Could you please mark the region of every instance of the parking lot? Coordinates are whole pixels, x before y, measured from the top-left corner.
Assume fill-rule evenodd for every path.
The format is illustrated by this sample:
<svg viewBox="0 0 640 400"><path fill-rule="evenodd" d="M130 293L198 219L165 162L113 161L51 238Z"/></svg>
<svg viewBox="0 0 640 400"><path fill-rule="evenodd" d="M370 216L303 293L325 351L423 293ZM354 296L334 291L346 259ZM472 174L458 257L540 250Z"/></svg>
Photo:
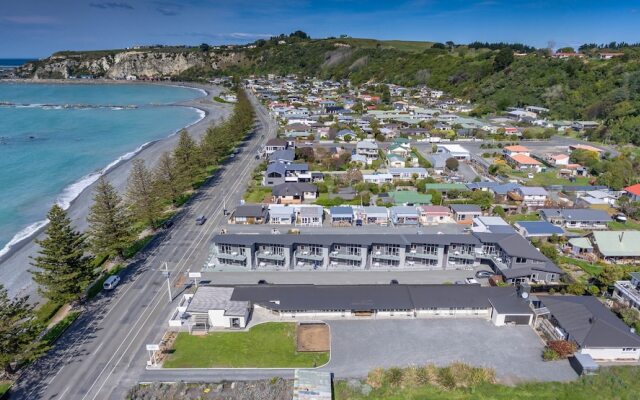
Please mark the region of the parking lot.
<svg viewBox="0 0 640 400"><path fill-rule="evenodd" d="M364 377L372 368L432 364L443 366L456 362L463 362L475 366L494 368L500 383L511 384L524 380L531 381L565 381L578 377L567 361L543 362L541 356L543 345L540 339L529 326L495 327L489 320L468 318L461 319L439 319L400 320L367 320L329 321L332 338L331 361L324 369L332 372L338 377Z"/></svg>

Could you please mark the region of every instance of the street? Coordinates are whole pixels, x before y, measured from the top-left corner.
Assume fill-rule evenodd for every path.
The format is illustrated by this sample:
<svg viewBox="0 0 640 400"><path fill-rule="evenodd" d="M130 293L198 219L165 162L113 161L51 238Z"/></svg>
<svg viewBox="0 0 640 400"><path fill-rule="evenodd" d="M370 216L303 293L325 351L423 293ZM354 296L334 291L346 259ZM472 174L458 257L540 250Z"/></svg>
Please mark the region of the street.
<svg viewBox="0 0 640 400"><path fill-rule="evenodd" d="M160 271L166 261L171 272L171 286L173 298L178 299L184 287L175 284L190 270L199 270L208 256L210 239L224 220L222 204L229 206L238 204L256 165L255 155L265 141L275 135L276 128L265 110L251 97L256 107L257 124L253 134L245 143L242 152L223 165L176 217L174 226L156 237L134 264L130 265L122 276L122 284L111 293L102 293L96 300L89 302L81 316L59 340L50 352L25 370L13 390L12 399L122 399L132 385L138 382L145 369L146 354L145 345L159 342L170 314L176 303L169 304L166 280ZM197 226L193 220L198 214L209 217L205 225Z"/></svg>

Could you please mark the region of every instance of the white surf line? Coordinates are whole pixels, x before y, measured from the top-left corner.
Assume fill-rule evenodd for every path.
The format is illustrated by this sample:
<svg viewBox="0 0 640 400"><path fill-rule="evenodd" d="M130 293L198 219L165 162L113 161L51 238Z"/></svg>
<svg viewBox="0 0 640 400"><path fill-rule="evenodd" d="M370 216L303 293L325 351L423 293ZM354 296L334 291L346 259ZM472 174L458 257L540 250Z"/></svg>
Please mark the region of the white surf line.
<svg viewBox="0 0 640 400"><path fill-rule="evenodd" d="M102 384L92 399L96 398L112 374L135 340L144 326L144 323L138 329L127 347L104 380ZM131 329L123 342L116 350L85 395L82 399L84 400L90 393L95 385L101 377L108 366L116 356L133 331ZM195 244L190 246L188 250L188 257L190 257L205 237L209 235L209 230L217 229L218 224L212 224L206 231L201 233L200 238ZM165 293L164 285L151 300L156 303L152 311L148 313L144 321L145 324L160 304L156 299L160 293ZM225 201L234 194L234 192L244 179L237 179L232 186L233 190L228 192L224 199ZM247 162L242 170L240 176L243 177L247 175L249 167L254 163ZM222 210L218 208L216 213L214 219L219 219ZM182 264L187 254L186 252L176 265ZM245 161L250 161L251 154L247 153L245 157ZM144 313L137 318L136 325L144 315ZM179 272L187 265L185 264L178 268ZM175 283L180 275L177 273L177 277L174 281ZM259 140L257 146L263 141Z"/></svg>
<svg viewBox="0 0 640 400"><path fill-rule="evenodd" d="M72 345L65 351L65 355L71 351L79 342L81 347L89 338L85 334L88 329L94 327L109 316L117 307L120 302L134 285L133 286L133 281L118 297L116 301L113 305L102 318L101 320L95 320L81 331L83 335L74 341ZM47 383L51 384L64 368L66 364L65 362ZM200 212L200 209L207 208L206 202L202 202L196 205L192 211L196 211ZM159 250L151 258L146 260L145 263L151 265L159 255ZM167 235L159 244L157 248L159 249L165 245L167 241L172 240ZM180 240L184 240L189 233L187 230ZM153 281L149 280L145 286L146 289ZM73 356L69 356L65 361L70 361ZM262 141L259 141L255 148L259 147ZM214 191L217 187L217 184L216 187L210 188ZM208 234L209 229L205 230ZM183 260L181 259L179 263Z"/></svg>
<svg viewBox="0 0 640 400"><path fill-rule="evenodd" d="M137 338L140 332L145 326L150 317L160 304L156 299L160 293L164 293L165 292L164 288L157 292L152 301L156 303L151 311L147 313L147 317L144 319L143 324L140 324L138 329L126 348L100 386L92 399L96 398L106 383L126 354L133 343ZM94 382L94 383L82 399L84 400L91 391L109 365L132 333L132 329L131 329L125 339L116 350ZM226 200L231 196L232 196L242 180L238 178L232 186L234 189L223 198ZM246 175L247 170L251 165L251 163L247 163L243 169L241 175L242 176ZM198 246L191 246L191 250L187 255L190 257ZM219 207L214 218L219 219L221 211ZM180 265L187 256L186 252L177 265ZM206 235L203 235L197 243L199 245L204 237L209 234L207 229ZM136 321L135 326L145 314L142 314ZM187 265L185 264L181 267L179 267L180 272ZM211 224L210 228L213 228L214 224Z"/></svg>

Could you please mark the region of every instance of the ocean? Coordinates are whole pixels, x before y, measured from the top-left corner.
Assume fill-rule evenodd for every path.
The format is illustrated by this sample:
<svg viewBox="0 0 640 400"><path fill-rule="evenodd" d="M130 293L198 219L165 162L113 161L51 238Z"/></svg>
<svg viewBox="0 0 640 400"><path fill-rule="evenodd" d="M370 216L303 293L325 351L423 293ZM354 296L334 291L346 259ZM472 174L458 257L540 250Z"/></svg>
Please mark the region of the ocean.
<svg viewBox="0 0 640 400"><path fill-rule="evenodd" d="M169 105L203 96L204 92L191 88L155 85L97 84L50 84L0 83L0 256L6 253L12 245L29 236L45 223L46 212L56 202L65 207L85 188L96 180L100 174L121 160L132 157L147 144L172 134L184 127L192 124L204 117L203 112L194 108Z"/></svg>

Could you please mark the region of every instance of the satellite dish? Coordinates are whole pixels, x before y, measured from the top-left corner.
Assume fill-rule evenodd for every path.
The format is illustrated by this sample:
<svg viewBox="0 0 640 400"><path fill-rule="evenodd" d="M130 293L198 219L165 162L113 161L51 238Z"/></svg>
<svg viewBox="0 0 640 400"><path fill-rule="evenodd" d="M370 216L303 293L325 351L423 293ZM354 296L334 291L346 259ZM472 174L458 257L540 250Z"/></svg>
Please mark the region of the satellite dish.
<svg viewBox="0 0 640 400"><path fill-rule="evenodd" d="M529 297L529 293L527 292L523 292L522 291L521 296L523 299L527 299Z"/></svg>

